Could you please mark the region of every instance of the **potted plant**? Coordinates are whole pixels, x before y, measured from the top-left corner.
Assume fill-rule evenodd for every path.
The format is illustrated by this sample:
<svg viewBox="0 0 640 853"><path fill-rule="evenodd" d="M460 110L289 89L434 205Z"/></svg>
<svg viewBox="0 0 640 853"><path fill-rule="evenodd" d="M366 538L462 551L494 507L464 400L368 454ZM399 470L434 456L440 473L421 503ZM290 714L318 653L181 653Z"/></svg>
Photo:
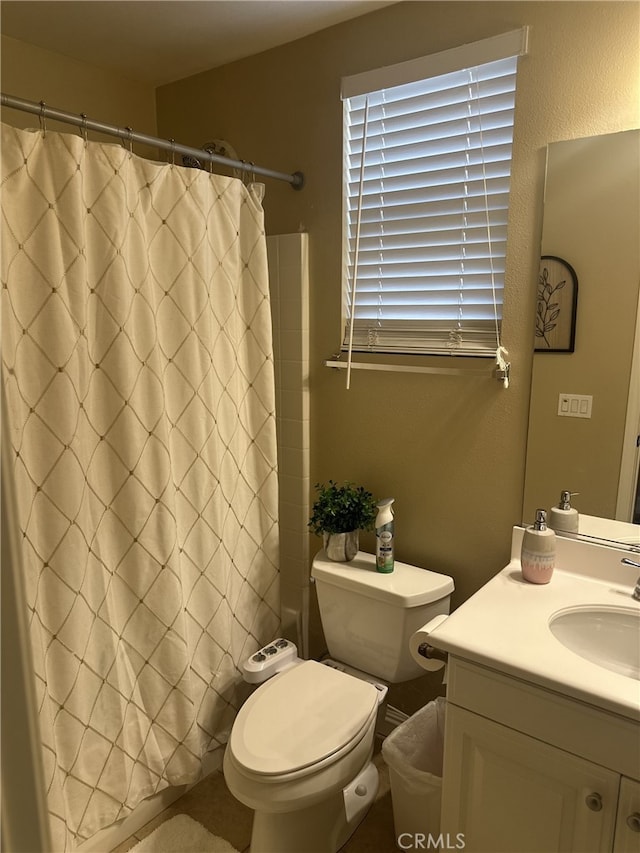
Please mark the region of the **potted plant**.
<svg viewBox="0 0 640 853"><path fill-rule="evenodd" d="M323 537L324 547L329 559L339 562L351 561L355 556L359 546L359 529L368 530L373 527L377 513L376 502L372 494L362 486L357 486L350 482L339 485L331 480L328 485L316 484L318 495L313 507L312 514L308 525L315 534Z"/></svg>

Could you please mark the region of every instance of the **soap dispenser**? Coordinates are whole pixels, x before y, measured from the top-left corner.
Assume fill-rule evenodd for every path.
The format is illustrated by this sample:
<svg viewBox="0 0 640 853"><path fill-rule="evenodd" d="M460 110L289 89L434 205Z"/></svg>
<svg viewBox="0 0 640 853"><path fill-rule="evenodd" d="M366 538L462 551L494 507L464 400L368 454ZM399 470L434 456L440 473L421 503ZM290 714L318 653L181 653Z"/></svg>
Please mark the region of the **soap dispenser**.
<svg viewBox="0 0 640 853"><path fill-rule="evenodd" d="M542 584L550 582L555 566L556 539L554 531L547 526L546 519L546 513L544 509L536 509L535 524L525 530L522 543L521 564L523 578L531 583Z"/></svg>
<svg viewBox="0 0 640 853"><path fill-rule="evenodd" d="M571 506L571 497L579 493L573 493L565 490L561 492L559 504L551 508L550 514L549 525L554 531L572 533L578 533L579 523L579 515L577 509Z"/></svg>

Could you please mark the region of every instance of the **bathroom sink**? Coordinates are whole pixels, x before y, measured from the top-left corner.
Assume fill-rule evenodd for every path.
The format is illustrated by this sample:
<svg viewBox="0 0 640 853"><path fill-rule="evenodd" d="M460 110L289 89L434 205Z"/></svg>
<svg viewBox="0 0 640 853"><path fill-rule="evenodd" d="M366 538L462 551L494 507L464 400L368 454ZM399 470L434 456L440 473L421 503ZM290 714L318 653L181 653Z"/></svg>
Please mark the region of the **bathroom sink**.
<svg viewBox="0 0 640 853"><path fill-rule="evenodd" d="M548 623L553 636L568 649L587 660L609 670L627 677L640 680L640 608L608 606L585 605L562 609L553 614Z"/></svg>

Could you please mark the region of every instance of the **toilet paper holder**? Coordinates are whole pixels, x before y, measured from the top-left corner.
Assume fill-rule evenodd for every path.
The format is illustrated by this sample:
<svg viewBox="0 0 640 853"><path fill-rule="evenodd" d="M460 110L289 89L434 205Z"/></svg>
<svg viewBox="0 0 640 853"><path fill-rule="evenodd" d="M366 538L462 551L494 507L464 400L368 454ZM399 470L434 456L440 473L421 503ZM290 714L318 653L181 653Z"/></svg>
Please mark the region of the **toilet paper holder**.
<svg viewBox="0 0 640 853"><path fill-rule="evenodd" d="M419 655L427 659L435 659L443 661L446 663L448 659L448 653L442 650L436 648L425 642L423 642L418 645L417 651Z"/></svg>

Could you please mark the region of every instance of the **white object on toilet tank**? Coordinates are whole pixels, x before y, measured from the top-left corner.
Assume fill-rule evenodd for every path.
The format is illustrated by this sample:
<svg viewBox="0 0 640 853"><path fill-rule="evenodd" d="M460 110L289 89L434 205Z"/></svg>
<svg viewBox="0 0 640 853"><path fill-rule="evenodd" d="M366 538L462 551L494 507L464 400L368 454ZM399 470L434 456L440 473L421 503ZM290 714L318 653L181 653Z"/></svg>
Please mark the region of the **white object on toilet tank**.
<svg viewBox="0 0 640 853"><path fill-rule="evenodd" d="M401 682L424 675L424 671L412 657L410 649L410 638L418 629L435 616L449 612L454 583L451 577L396 561L393 574L382 574L376 571L375 556L360 551L350 563L338 563L328 560L323 550L314 557L311 573L315 580L323 629L331 657L391 683Z"/></svg>

